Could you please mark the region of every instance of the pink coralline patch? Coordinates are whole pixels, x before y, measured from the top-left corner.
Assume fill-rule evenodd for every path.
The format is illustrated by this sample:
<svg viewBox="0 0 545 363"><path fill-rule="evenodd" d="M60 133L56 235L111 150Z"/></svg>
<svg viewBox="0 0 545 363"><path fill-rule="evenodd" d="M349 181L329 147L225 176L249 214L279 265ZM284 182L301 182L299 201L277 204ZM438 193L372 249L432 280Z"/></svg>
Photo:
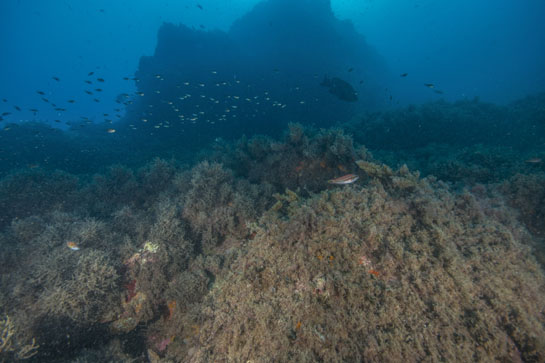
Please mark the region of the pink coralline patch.
<svg viewBox="0 0 545 363"><path fill-rule="evenodd" d="M372 267L372 263L370 259L367 256L363 255L359 257L358 261L359 265L361 265L365 267Z"/></svg>
<svg viewBox="0 0 545 363"><path fill-rule="evenodd" d="M135 253L135 254L125 261L124 264L130 268L132 268L141 258L141 254L139 253Z"/></svg>
<svg viewBox="0 0 545 363"><path fill-rule="evenodd" d="M171 342L171 338L166 338L155 344L156 349L160 352L164 351Z"/></svg>

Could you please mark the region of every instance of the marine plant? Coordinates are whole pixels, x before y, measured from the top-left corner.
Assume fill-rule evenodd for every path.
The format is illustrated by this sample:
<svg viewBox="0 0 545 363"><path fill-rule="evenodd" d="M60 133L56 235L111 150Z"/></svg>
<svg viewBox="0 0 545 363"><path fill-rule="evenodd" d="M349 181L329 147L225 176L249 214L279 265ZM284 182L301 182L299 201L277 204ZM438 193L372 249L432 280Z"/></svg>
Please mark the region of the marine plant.
<svg viewBox="0 0 545 363"><path fill-rule="evenodd" d="M275 187L277 192L283 192L286 188L304 193L320 191L324 186L323 181L358 170L353 161L360 159L366 160L372 158L366 148L361 146L355 146L352 137L346 134L340 129L323 129L319 130L292 122L280 142L260 136L256 136L249 139L243 138L236 144L234 150L229 148L216 151L214 158L236 172L237 176L246 177L251 183L270 183Z"/></svg>
<svg viewBox="0 0 545 363"><path fill-rule="evenodd" d="M271 189L265 184L261 187L243 180L239 180L234 177L231 171L225 168L220 163L210 163L205 161L194 167L191 172L191 178L188 183L178 184L182 190L186 190L183 202L184 206L183 216L189 223L192 230L200 236L201 243L200 247L204 251L209 251L227 238L235 239L244 237L247 232L246 223L256 219L259 211L264 205L271 193Z"/></svg>
<svg viewBox="0 0 545 363"><path fill-rule="evenodd" d="M49 212L55 209L60 209L74 202L75 193L78 187L79 179L73 175L61 171L49 172L40 169L20 170L12 173L0 180L0 209L3 211L0 214L0 229L10 224L13 219L31 216Z"/></svg>
<svg viewBox="0 0 545 363"><path fill-rule="evenodd" d="M38 352L39 345L37 345L34 337L28 345L21 342L21 338L17 336L16 328L10 317L6 315L3 319L0 319L0 361L5 362L16 360L25 360L30 358L37 354Z"/></svg>
<svg viewBox="0 0 545 363"><path fill-rule="evenodd" d="M342 129L319 130L292 123L283 138L276 140L265 136L213 143L214 155L203 153L205 159L192 167L158 159L138 169L117 165L90 179L57 173L44 193L30 193L40 207L27 212L28 199L23 195L10 195L19 180L23 186L38 186L47 175L30 176L25 173L5 179L0 195L6 203L14 203L17 213L7 214L0 236L1 283L0 306L14 324L26 343L35 336L41 346L36 359L50 355L60 359L97 359L117 361L140 357L148 351L149 359L209 361L220 360L336 361L441 360L448 361L543 360L545 325L539 306L544 304L545 277L536 256L542 231L540 223L543 176L534 165L519 169L532 175L517 175L500 184L472 184L461 188L430 175L423 178L413 164L403 165L403 157L378 152L393 162L389 166L378 161ZM457 154L462 162L447 167L439 161L430 170L456 171L456 180L497 180L502 174L486 174L499 161L514 160L506 154L495 157L493 148L469 147ZM359 176L358 182L344 186L327 184L327 180L349 173ZM462 169L472 163L479 166L472 170ZM53 336L50 342L43 339L49 331ZM79 249L73 250L66 242L73 242ZM54 182L62 186L56 194ZM429 146L428 153L441 149Z"/></svg>
<svg viewBox="0 0 545 363"><path fill-rule="evenodd" d="M421 179L405 170L394 174L398 181L393 183L375 179L363 188L357 186L332 189L307 198L295 199L288 210L281 213L272 210L264 215L256 235L230 267L231 273L222 278L205 298L198 343L194 343L187 360L258 360L262 359L308 361L325 360L373 361L464 360L521 360L541 361L545 356L545 322L538 310L545 298L541 291L545 286L545 278L515 220L482 209L483 202L471 195L451 192L445 184L429 179Z"/></svg>

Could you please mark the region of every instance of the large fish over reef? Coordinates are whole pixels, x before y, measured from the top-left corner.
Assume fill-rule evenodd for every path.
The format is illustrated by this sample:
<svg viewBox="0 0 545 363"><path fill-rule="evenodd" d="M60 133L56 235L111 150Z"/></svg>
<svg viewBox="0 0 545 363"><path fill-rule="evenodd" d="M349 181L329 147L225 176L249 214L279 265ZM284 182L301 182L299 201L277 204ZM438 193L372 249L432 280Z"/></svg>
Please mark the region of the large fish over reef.
<svg viewBox="0 0 545 363"><path fill-rule="evenodd" d="M353 87L347 82L337 77L329 78L325 76L323 81L320 85L328 88L330 93L334 95L338 98L345 101L350 102L354 102L358 100L357 94Z"/></svg>

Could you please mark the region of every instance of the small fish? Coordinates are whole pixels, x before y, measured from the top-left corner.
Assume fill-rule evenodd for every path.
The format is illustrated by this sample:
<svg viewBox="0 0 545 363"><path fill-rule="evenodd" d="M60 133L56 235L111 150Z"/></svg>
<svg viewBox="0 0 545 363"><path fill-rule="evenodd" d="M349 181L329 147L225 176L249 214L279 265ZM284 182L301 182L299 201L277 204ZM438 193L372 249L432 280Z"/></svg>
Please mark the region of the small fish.
<svg viewBox="0 0 545 363"><path fill-rule="evenodd" d="M102 92L102 89L100 88L96 88L95 91L100 92Z"/></svg>
<svg viewBox="0 0 545 363"><path fill-rule="evenodd" d="M359 176L358 176L354 174L349 174L333 179L329 180L328 183L338 185L342 185L349 184L353 183L359 179Z"/></svg>
<svg viewBox="0 0 545 363"><path fill-rule="evenodd" d="M74 102L75 104L75 100L71 99L66 102L73 104Z"/></svg>
<svg viewBox="0 0 545 363"><path fill-rule="evenodd" d="M17 111L21 111L21 108L19 106L15 105L14 107Z"/></svg>
<svg viewBox="0 0 545 363"><path fill-rule="evenodd" d="M89 94L90 95L94 94L90 91L86 90L85 89L85 93Z"/></svg>
<svg viewBox="0 0 545 363"><path fill-rule="evenodd" d="M535 157L537 158L532 158L525 161L526 163L531 164L538 164L542 163L543 160L541 158Z"/></svg>
<svg viewBox="0 0 545 363"><path fill-rule="evenodd" d="M42 91L38 91L40 90L36 91L37 94L38 92L38 94L43 96L44 95L46 94Z"/></svg>
<svg viewBox="0 0 545 363"><path fill-rule="evenodd" d="M425 83L424 85L427 87L432 89L435 88L435 85L430 83Z"/></svg>
<svg viewBox="0 0 545 363"><path fill-rule="evenodd" d="M91 76L95 73L92 71L88 73L88 76Z"/></svg>
<svg viewBox="0 0 545 363"><path fill-rule="evenodd" d="M68 241L66 244L66 246L70 249L74 251L76 251L80 250L79 246L74 242L72 241Z"/></svg>
<svg viewBox="0 0 545 363"><path fill-rule="evenodd" d="M92 84L93 83L89 80L85 80L84 82L88 84Z"/></svg>
<svg viewBox="0 0 545 363"><path fill-rule="evenodd" d="M101 101L99 99L95 98L94 97L93 101L98 103Z"/></svg>
<svg viewBox="0 0 545 363"><path fill-rule="evenodd" d="M346 71L351 72L355 69L352 67L351 67Z"/></svg>
<svg viewBox="0 0 545 363"><path fill-rule="evenodd" d="M399 76L401 77L405 77L409 74L407 73L403 73Z"/></svg>
<svg viewBox="0 0 545 363"><path fill-rule="evenodd" d="M102 78L97 78L97 81L101 82L105 82L106 81Z"/></svg>
<svg viewBox="0 0 545 363"><path fill-rule="evenodd" d="M108 133L112 134L116 132L116 130L112 128L108 129L107 128L107 133Z"/></svg>
<svg viewBox="0 0 545 363"><path fill-rule="evenodd" d="M52 78L52 79L58 82L61 80L57 77L55 76L53 77Z"/></svg>
<svg viewBox="0 0 545 363"><path fill-rule="evenodd" d="M204 10L203 9L202 5L198 4L196 5L200 10Z"/></svg>

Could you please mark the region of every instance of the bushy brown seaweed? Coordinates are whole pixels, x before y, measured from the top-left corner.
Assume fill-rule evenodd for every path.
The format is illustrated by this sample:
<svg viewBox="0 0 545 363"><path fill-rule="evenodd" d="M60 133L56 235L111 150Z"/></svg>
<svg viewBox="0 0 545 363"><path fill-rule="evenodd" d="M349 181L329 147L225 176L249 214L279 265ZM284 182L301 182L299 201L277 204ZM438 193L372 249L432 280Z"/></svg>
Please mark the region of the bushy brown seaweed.
<svg viewBox="0 0 545 363"><path fill-rule="evenodd" d="M281 141L263 137L244 138L233 144L216 142L214 155L190 168L159 159L137 170L115 166L89 180L64 173L23 172L0 181L0 201L15 208L2 216L4 228L0 231L1 313L10 315L27 342L33 336L42 347L37 358L55 356L85 362L97 358L122 362L148 351L148 359L180 361L403 361L541 361L545 359L544 325L545 277L533 254L540 240L542 207L542 175L517 175L501 185L476 185L454 189L433 177L421 178L418 171L381 164L340 129L314 130L293 123ZM356 173L360 178L354 185L332 186L326 180L349 173ZM79 251L68 249L69 240L77 244ZM140 346L131 357L130 343ZM62 338L63 331L70 331L71 341ZM48 341L47 331L60 332ZM29 209L33 200L38 208Z"/></svg>
<svg viewBox="0 0 545 363"><path fill-rule="evenodd" d="M516 221L505 225L480 208L478 201L469 194L456 196L443 186L423 180L418 182L416 191L402 198L396 197L396 191L377 183L366 188L351 187L323 192L309 199L298 201L286 219L275 212L267 213L260 221L262 226L241 257L229 268L232 272L207 296L199 343L191 358L196 361L243 361L247 360L310 361L469 361L512 360L539 361L545 358L544 319L542 313L544 299L545 279L530 250L518 236Z"/></svg>
<svg viewBox="0 0 545 363"><path fill-rule="evenodd" d="M34 170L30 169L14 173L7 176L0 181L0 219L0 228L3 228L10 224L13 220L41 214L57 209L62 209L73 203L74 194L78 187L78 179L72 175L61 171L56 171L52 173L41 169Z"/></svg>
<svg viewBox="0 0 545 363"><path fill-rule="evenodd" d="M256 136L248 140L244 137L236 144L235 148L220 148L214 157L233 170L239 175L243 176L253 183L271 183L278 192L282 192L287 188L295 191L299 189L305 194L322 190L324 186L323 181L356 171L357 167L354 162L360 159L370 159L370 155L365 147L354 145L352 137L344 133L341 129L319 130L304 127L300 124L290 124L282 142L277 141L261 136Z"/></svg>
<svg viewBox="0 0 545 363"><path fill-rule="evenodd" d="M236 239L244 238L247 233L247 223L256 220L259 212L264 210L267 199L272 193L272 189L265 184L259 187L251 184L244 180L236 180L231 171L216 163L203 162L194 167L191 172L191 178L188 182L183 177L176 179L175 183L185 195L183 199L183 215L190 225L192 232L198 234L200 241L200 246L205 252L209 251L227 238Z"/></svg>
<svg viewBox="0 0 545 363"><path fill-rule="evenodd" d="M538 173L528 175L522 174L518 174L503 183L501 187L502 194L505 195L510 205L518 211L521 219L531 231L542 238L545 238L545 173Z"/></svg>

